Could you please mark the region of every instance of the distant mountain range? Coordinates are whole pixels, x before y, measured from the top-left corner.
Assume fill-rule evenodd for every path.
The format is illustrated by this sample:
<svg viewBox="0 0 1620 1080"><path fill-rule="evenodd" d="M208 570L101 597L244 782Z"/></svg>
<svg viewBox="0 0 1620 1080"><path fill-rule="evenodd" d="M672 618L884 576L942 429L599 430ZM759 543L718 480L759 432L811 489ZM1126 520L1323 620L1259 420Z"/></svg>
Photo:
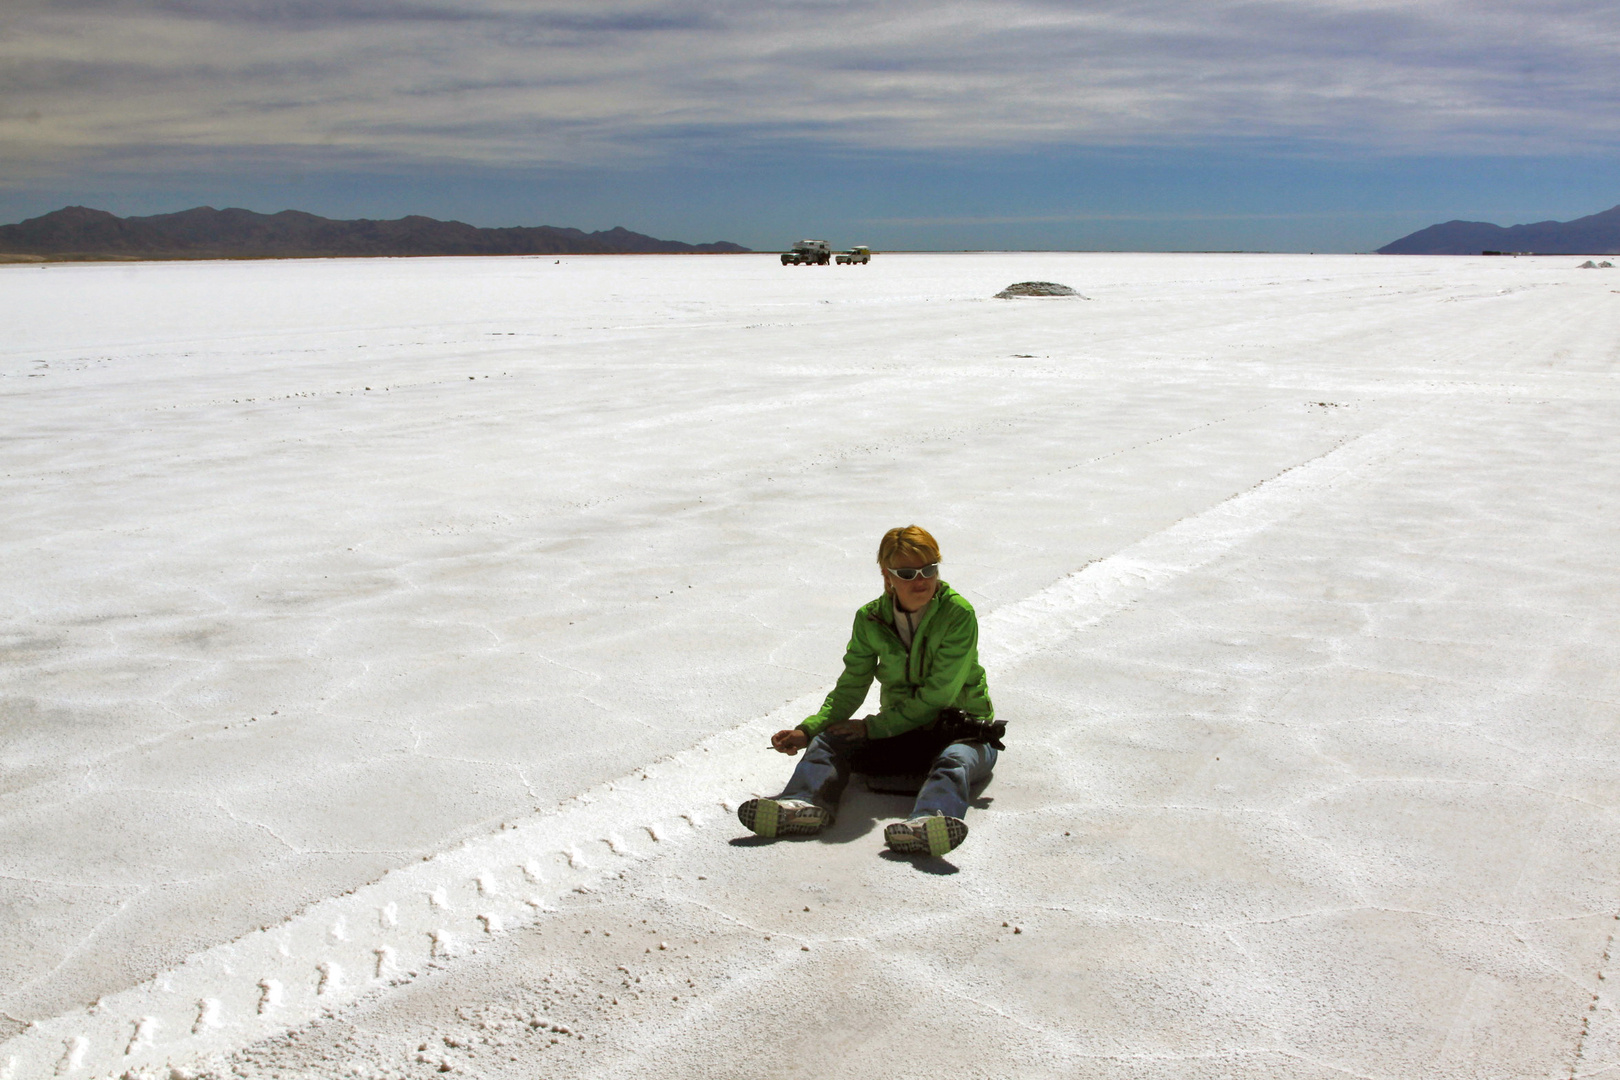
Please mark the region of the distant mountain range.
<svg viewBox="0 0 1620 1080"><path fill-rule="evenodd" d="M1423 254L1476 255L1486 252L1551 254L1608 255L1620 254L1620 205L1606 211L1567 222L1548 221L1531 224L1503 227L1488 223L1454 220L1415 232L1378 249L1379 254Z"/></svg>
<svg viewBox="0 0 1620 1080"><path fill-rule="evenodd" d="M72 206L16 224L0 226L0 256L44 257L50 259L210 259L393 256L611 254L648 253L739 253L751 250L728 242L693 245L653 238L621 228L588 233L576 229L547 226L481 229L461 222L411 216L395 220L335 220L293 210L267 215L245 210L201 207L170 214L122 218L102 210Z"/></svg>

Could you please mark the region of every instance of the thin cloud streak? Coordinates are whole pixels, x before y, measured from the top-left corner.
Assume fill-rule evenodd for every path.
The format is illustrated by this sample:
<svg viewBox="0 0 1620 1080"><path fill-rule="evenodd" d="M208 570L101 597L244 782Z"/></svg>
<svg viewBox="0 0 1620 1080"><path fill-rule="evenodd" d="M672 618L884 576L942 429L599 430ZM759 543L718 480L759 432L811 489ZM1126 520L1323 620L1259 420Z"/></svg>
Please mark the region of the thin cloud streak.
<svg viewBox="0 0 1620 1080"><path fill-rule="evenodd" d="M1620 10L1608 3L1440 0L1419 4L1352 0L953 0L665 0L560 0L542 5L514 0L423 0L399 5L370 0L23 0L0 20L0 154L12 179L90 163L160 167L189 152L342 153L356 160L517 166L646 164L663 158L787 144L873 151L1216 145L1228 140L1271 140L1347 153L1575 153L1615 149Z"/></svg>

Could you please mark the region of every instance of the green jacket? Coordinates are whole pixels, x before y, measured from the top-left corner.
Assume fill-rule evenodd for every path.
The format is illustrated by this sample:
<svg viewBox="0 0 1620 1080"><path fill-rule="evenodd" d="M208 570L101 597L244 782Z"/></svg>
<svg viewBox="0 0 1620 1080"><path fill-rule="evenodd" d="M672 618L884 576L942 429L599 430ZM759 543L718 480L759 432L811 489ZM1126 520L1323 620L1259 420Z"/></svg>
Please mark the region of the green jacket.
<svg viewBox="0 0 1620 1080"><path fill-rule="evenodd" d="M941 581L934 598L925 609L908 652L895 628L893 599L886 594L858 609L844 660L844 671L818 712L797 726L812 738L828 725L848 719L863 702L875 675L881 685L880 711L867 719L868 736L881 739L932 724L943 707L954 706L976 719L993 720L994 714L984 671L977 659L978 630L976 614L969 602Z"/></svg>

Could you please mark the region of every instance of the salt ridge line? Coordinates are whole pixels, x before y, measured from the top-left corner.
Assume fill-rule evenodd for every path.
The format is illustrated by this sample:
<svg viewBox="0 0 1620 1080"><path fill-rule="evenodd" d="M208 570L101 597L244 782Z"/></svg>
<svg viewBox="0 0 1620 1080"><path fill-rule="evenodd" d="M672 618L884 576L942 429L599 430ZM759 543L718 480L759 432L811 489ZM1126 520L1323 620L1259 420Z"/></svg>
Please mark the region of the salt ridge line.
<svg viewBox="0 0 1620 1080"><path fill-rule="evenodd" d="M1139 596L1206 565L1301 510L1300 497L1360 476L1371 466L1394 452L1403 440L1389 428L1349 438L1325 453L1284 470L1275 476L1072 573L1023 600L999 609L981 620L981 660L1003 667L1054 643L1064 635L1090 627Z"/></svg>
<svg viewBox="0 0 1620 1080"><path fill-rule="evenodd" d="M392 872L353 893L319 902L286 922L197 954L171 971L91 1006L36 1023L0 1047L0 1080L55 1076L163 1076L165 1067L228 1053L410 980L427 967L444 963L496 934L531 925L570 891L585 892L624 866L685 842L721 814L728 821L736 805L717 794L767 791L779 778L779 762L760 751L770 732L793 723L819 706L820 690L571 800L565 807ZM1213 561L1302 509L1301 497L1357 476L1398 447L1399 437L1389 429L1353 439L1103 559L983 618L985 662L996 668L1009 665L1105 618L1139 597Z"/></svg>

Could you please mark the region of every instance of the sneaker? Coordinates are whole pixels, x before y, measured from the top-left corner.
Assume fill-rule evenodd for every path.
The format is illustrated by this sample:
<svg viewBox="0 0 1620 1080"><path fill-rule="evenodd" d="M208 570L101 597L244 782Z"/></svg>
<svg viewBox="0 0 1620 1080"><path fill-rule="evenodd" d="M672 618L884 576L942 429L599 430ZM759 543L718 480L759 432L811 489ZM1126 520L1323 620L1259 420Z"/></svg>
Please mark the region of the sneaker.
<svg viewBox="0 0 1620 1080"><path fill-rule="evenodd" d="M750 799L738 807L738 817L742 824L761 837L773 837L790 834L813 834L820 831L829 821L830 815L824 808L799 800Z"/></svg>
<svg viewBox="0 0 1620 1080"><path fill-rule="evenodd" d="M888 825L884 831L884 839L889 848L898 853L940 856L960 845L968 833L968 826L961 819L939 815L930 815Z"/></svg>

